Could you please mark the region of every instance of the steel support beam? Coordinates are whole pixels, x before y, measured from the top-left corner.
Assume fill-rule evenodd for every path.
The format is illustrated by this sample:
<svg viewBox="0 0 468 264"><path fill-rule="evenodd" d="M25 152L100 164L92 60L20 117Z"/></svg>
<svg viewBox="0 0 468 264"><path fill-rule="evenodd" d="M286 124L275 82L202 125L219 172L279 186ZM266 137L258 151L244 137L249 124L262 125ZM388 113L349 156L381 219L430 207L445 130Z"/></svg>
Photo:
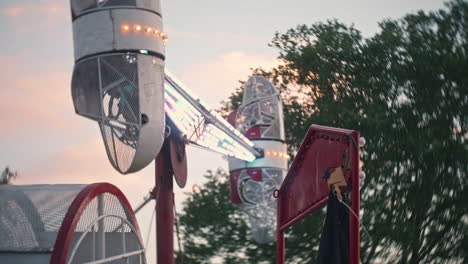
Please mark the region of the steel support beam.
<svg viewBox="0 0 468 264"><path fill-rule="evenodd" d="M173 192L173 183L169 143L168 137L161 151L156 158L155 170L156 178L156 188L159 188L159 192L156 203L156 242L157 264L174 264L174 243L173 239L174 233L174 214L173 201L174 197Z"/></svg>

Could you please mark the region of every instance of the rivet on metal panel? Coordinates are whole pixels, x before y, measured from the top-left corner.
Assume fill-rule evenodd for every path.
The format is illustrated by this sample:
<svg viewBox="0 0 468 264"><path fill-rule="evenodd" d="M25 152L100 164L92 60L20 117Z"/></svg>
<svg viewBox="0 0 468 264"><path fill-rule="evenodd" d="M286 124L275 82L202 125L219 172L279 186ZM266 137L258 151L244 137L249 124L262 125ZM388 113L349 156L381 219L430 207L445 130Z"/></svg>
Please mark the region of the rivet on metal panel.
<svg viewBox="0 0 468 264"><path fill-rule="evenodd" d="M279 190L277 189L275 189L273 193L273 197L276 198L280 197L279 196Z"/></svg>
<svg viewBox="0 0 468 264"><path fill-rule="evenodd" d="M171 127L166 125L165 127L164 136L166 138L168 138L171 134Z"/></svg>

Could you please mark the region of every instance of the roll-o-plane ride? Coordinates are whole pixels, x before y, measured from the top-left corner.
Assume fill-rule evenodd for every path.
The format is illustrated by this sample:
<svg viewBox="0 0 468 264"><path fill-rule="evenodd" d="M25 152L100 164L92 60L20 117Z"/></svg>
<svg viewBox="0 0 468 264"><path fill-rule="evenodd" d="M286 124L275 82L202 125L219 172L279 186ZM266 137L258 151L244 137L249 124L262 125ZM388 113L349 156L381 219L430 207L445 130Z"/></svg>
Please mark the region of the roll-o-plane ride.
<svg viewBox="0 0 468 264"><path fill-rule="evenodd" d="M185 149L187 144L198 146L227 156L229 161L231 201L249 216L252 238L259 243L269 243L276 238L278 242L278 264L284 259L284 230L326 202L329 191L342 201L351 193L354 211L359 210L359 188L356 164L359 146L355 144L358 133L346 130L333 130L311 128L294 161L292 169L288 171L288 157L285 136L282 105L279 91L263 76L251 76L245 84L242 104L226 120L193 93L164 68L166 46L169 37L163 30L160 0L70 0L75 58L71 87L75 112L98 123L108 158L112 166L122 174L132 173L142 169L155 160L155 186L140 206L133 210L124 196L116 187L108 183L100 183L89 185L56 185L0 186L0 263L122 263L146 263L145 249L134 213L154 199L156 203L156 221L157 263L174 264L173 231L174 222L173 177L180 188L185 186L187 179L187 159ZM351 243L359 243L359 231L356 238L356 221L351 221ZM358 263L359 249L353 246L349 263ZM310 190L316 190L314 196L309 198ZM307 166L300 166L308 156ZM302 168L315 165L306 171ZM309 148L318 153L312 155Z"/></svg>
<svg viewBox="0 0 468 264"><path fill-rule="evenodd" d="M248 82L243 104L233 123L229 123L193 93L164 68L164 45L169 41L162 27L160 6L158 1L71 1L75 54L75 65L72 81L72 94L76 113L98 122L109 161L116 170L124 174L137 171L145 167L156 157L156 186L150 197L158 200L157 222L158 230L158 244L165 243L165 252L171 252L172 230L172 216L167 216L167 212L172 212L172 173L179 187L186 185L187 169L185 151L185 144L198 146L228 156L234 173L232 197L241 196L242 200L232 199L250 213L254 207L263 208L264 217L257 213L252 221L252 236L259 242L268 242L274 239L275 214L272 191L279 186L287 164L281 103L277 89L263 77L254 76ZM252 130L261 129L264 135L259 134L257 138L270 139L256 143L248 139ZM173 261L170 255L158 252L158 260L164 263ZM261 118L255 121L255 112ZM242 132L235 129L233 125L240 127ZM264 221L263 227L257 225ZM243 177L236 177L239 172Z"/></svg>

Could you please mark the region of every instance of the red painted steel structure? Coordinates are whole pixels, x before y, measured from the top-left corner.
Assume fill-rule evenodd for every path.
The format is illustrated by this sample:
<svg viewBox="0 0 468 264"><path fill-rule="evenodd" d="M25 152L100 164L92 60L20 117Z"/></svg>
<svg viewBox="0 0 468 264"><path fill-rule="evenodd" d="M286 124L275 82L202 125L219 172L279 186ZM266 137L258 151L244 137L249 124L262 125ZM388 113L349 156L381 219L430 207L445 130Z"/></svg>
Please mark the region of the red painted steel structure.
<svg viewBox="0 0 468 264"><path fill-rule="evenodd" d="M359 174L359 132L351 130L312 125L309 129L293 162L283 183L277 193L277 264L283 264L285 260L285 245L284 232L289 228L307 216L327 203L330 190L323 173L330 168L340 167L343 163L345 153L349 155L350 168L346 165L345 176L351 195L351 208L358 216L360 205ZM360 247L359 220L350 213L350 264L358 264L360 258L359 254Z"/></svg>
<svg viewBox="0 0 468 264"><path fill-rule="evenodd" d="M82 214L92 200L99 195L106 193L113 194L122 204L126 208L129 215L130 219L134 226L138 237L141 243L141 240L140 232L135 215L130 204L122 192L118 188L111 184L107 183L95 183L87 186L77 195L68 209L59 231L54 245L54 249L52 253L50 263L55 264L65 263L75 230Z"/></svg>
<svg viewBox="0 0 468 264"><path fill-rule="evenodd" d="M169 140L168 137L156 159L155 165L156 189L158 187L156 201L156 231L157 263L166 264L174 264L174 243L173 239L174 233L174 212L173 201L174 197L173 190L173 177L169 144Z"/></svg>

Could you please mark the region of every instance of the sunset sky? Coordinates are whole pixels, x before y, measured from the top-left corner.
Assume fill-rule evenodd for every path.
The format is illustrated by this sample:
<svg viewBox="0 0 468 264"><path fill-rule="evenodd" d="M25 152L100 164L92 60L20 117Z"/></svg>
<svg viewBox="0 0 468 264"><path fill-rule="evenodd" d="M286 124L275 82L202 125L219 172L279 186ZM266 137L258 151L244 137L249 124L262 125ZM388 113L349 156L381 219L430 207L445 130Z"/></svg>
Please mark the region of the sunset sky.
<svg viewBox="0 0 468 264"><path fill-rule="evenodd" d="M0 0L0 148L0 169L7 165L20 173L14 184L111 182L121 188L134 206L147 194L154 181L154 164L137 173L123 176L115 171L108 162L97 124L74 114L71 98L70 83L73 64L72 32L68 0ZM194 92L214 107L218 107L238 85L238 80L246 80L251 68L260 66L269 68L277 64L277 50L267 46L276 31L282 32L299 24L310 24L327 19L336 18L348 24L353 24L367 37L372 36L378 29L378 22L386 18L398 18L409 12L421 9L430 10L442 8L444 0L330 0L326 1L306 0L277 1L269 0L246 1L206 0L162 1L164 27L170 39L166 51L166 66ZM191 185L203 182L203 173L208 169L227 168L227 162L218 155L189 146L189 180L185 190L176 189L176 196L179 202L183 198L181 191L191 191ZM151 211L148 207L138 218L145 239ZM152 261L154 253L150 249L148 258Z"/></svg>

